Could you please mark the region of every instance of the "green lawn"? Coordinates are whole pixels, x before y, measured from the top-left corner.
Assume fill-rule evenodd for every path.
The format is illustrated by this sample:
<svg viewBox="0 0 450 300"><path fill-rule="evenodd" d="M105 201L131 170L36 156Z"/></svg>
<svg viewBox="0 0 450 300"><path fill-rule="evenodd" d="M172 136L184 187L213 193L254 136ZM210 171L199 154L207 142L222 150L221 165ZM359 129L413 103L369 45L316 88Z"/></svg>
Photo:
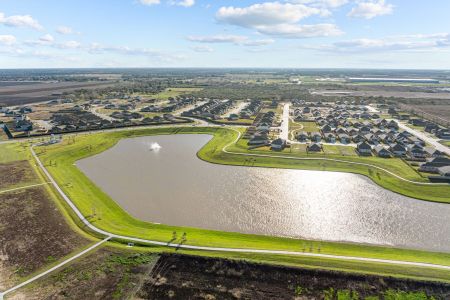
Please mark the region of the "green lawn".
<svg viewBox="0 0 450 300"><path fill-rule="evenodd" d="M427 178L420 175L416 170L399 158L393 158L387 159L376 157L364 157L349 155L343 157L341 153L337 154L329 154L325 157L323 153L307 153L303 151L295 151L297 144L293 149L287 148L279 152L270 151L269 147L264 147L248 150L247 141L242 139L228 148L229 151L243 153L249 153L259 155L275 155L279 157L257 157L253 165L257 166L282 168L348 172L355 173L367 176L382 187L407 196L419 199L439 202L450 203L450 185L441 185L437 186L423 185L419 185L403 181L382 170L368 166L355 164L353 163L363 163L373 165L390 171L406 179L421 182L428 182ZM205 157L205 160L223 164L240 165L244 164L248 157L235 154L220 155L220 154ZM315 158L318 160L299 160L289 159L289 157L302 158ZM322 160L325 159L336 159L341 161ZM206 147L200 151L202 153ZM218 155L219 159L215 159Z"/></svg>
<svg viewBox="0 0 450 300"><path fill-rule="evenodd" d="M450 147L450 140L444 141L446 140L443 140L439 141L440 143L446 146Z"/></svg>
<svg viewBox="0 0 450 300"><path fill-rule="evenodd" d="M291 119L289 119L289 134L291 138L291 139L295 139L295 135L300 132L317 132L320 130L315 121L310 121L296 122Z"/></svg>
<svg viewBox="0 0 450 300"><path fill-rule="evenodd" d="M192 245L223 247L232 247L300 251L303 246L311 247L313 252L317 252L320 246L321 253L341 255L383 258L427 262L446 265L450 265L450 254L419 251L351 244L313 241L243 234L155 224L135 219L128 214L107 195L86 177L74 164L78 160L101 152L111 147L123 138L160 134L200 133L213 134L215 138L199 151L198 156L202 159L217 163L236 165L246 164L246 158L239 155L225 153L221 151L222 147L236 138L238 133L229 129L219 128L186 127L182 128L156 128L93 134L78 136L73 139L67 138L60 144L37 148L38 155L65 192L75 203L85 216L91 216L91 221L98 227L118 234L169 242L174 231L187 233L188 243ZM336 166L320 163L303 162L279 158L275 159L257 158L255 165L273 167L322 169L342 169L349 168L354 172L353 168L345 165ZM335 260L330 260L326 262L328 268L351 270L356 271L360 269L360 263L350 263L344 268L341 261ZM410 267L406 268L398 267L397 275L412 276L424 276L421 270L412 271ZM298 260L303 265L317 266L319 259L293 257L291 263ZM274 255L263 258L274 262L281 262L289 258ZM376 264L378 269L366 268L376 272L382 272L385 266ZM95 207L97 215L92 217L92 207ZM381 182L387 181L387 175L383 175ZM403 187L405 183L398 183L397 187ZM363 173L368 171L364 168L359 171ZM234 255L221 253L220 255L232 256Z"/></svg>
<svg viewBox="0 0 450 300"><path fill-rule="evenodd" d="M27 148L25 143L6 143L4 144L0 144L0 163L5 163L13 161L24 160L25 160L30 157L30 154Z"/></svg>

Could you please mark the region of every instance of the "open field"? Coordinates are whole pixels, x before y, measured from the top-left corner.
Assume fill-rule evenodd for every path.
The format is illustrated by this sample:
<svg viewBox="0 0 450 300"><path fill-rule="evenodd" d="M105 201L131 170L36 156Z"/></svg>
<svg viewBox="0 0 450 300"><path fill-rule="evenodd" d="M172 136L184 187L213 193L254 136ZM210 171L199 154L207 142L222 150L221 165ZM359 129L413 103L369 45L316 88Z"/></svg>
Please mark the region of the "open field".
<svg viewBox="0 0 450 300"><path fill-rule="evenodd" d="M316 122L313 121L309 122L296 122L291 119L289 119L289 137L291 140L295 140L295 138L296 134L303 131L304 132L317 132L319 131L319 127L317 126Z"/></svg>
<svg viewBox="0 0 450 300"><path fill-rule="evenodd" d="M128 299L136 293L140 286L144 278L152 269L158 258L157 255L150 253L138 253L134 251L119 249L111 247L103 247L95 252L85 256L80 259L23 289L11 294L11 299L59 299L69 297L72 299Z"/></svg>
<svg viewBox="0 0 450 300"><path fill-rule="evenodd" d="M86 246L90 241L74 232L61 214L55 213L58 209L47 187L39 186L5 192L0 193L0 291L11 286L37 271L55 262L81 247ZM4 190L40 182L39 178L27 161L12 161L12 162L0 164L0 183Z"/></svg>
<svg viewBox="0 0 450 300"><path fill-rule="evenodd" d="M15 105L31 103L56 99L61 97L59 94L66 92L71 92L78 89L94 90L99 88L103 88L114 85L114 82L108 81L99 81L97 82L68 82L48 83L44 83L25 85L5 86L0 88L0 104L9 105Z"/></svg>
<svg viewBox="0 0 450 300"><path fill-rule="evenodd" d="M439 121L439 118L442 121L446 121L448 125L449 123L450 125L450 104L446 104L448 105L413 105L407 106L412 109L419 115L423 115L425 118L433 120ZM438 122L441 123L443 122Z"/></svg>
<svg viewBox="0 0 450 300"><path fill-rule="evenodd" d="M198 92L202 90L202 88L191 88L188 87L184 88L168 88L161 92L156 94L148 95L141 95L143 96L150 97L154 99L161 100L166 100L171 97L174 98L182 95L185 94L196 92Z"/></svg>
<svg viewBox="0 0 450 300"><path fill-rule="evenodd" d="M187 242L191 245L286 250L298 251L302 244L306 243L311 246L312 252L320 248L321 253L418 261L448 265L450 261L450 254L398 249L350 244L309 241L225 232L214 231L149 223L134 219L123 210L108 196L92 183L80 170L73 165L75 161L101 152L113 146L122 138L158 134L191 133L205 133L214 134L216 138L212 140L198 153L200 157L212 162L244 165L246 157L221 152L222 147L234 139L237 135L235 131L219 128L161 128L114 132L79 136L74 139L64 141L61 145L56 145L37 148L38 154L66 194L71 198L84 215L91 215L94 206L97 214L91 221L99 228L118 234L162 241L166 242L171 240L173 231L187 232ZM363 269L370 272L417 277L424 277L423 268L394 268L372 263L361 263L345 262L334 259L316 259L308 257L290 257L289 264L298 264L300 260L302 265L316 266L319 260L323 267L357 271ZM253 257L254 260L276 263L287 259L287 256L273 255L258 255L222 253L213 255L223 255L227 257L246 258ZM265 161L259 158L255 165L266 166L297 167L297 162L279 159ZM444 278L450 274L443 270L444 275L440 272L428 272L427 278ZM196 251L205 256L206 252ZM300 168L305 167L300 164Z"/></svg>
<svg viewBox="0 0 450 300"><path fill-rule="evenodd" d="M24 186L29 185L36 184L40 182L35 174L29 165L27 161L17 161L1 164L0 165L0 191L7 188L10 189L15 188L19 186Z"/></svg>
<svg viewBox="0 0 450 300"><path fill-rule="evenodd" d="M142 289L137 295L144 299L162 299L170 296L174 299L240 299L295 299L295 297L305 297L305 299L342 299L355 299L373 297L370 299L402 299L408 296L412 299L426 299L431 296L437 299L444 299L450 296L450 285L409 281L372 276L366 276L326 271L312 270L254 264L241 261L237 261L190 256L172 255L162 255L156 266L167 266L160 268L160 272L152 272L151 277L144 282Z"/></svg>
<svg viewBox="0 0 450 300"><path fill-rule="evenodd" d="M357 90L347 89L343 85L342 89L330 90L329 89L325 90L318 89L312 94L323 96L336 96L341 97L345 96L362 97L376 97L395 98L418 99L450 99L450 93L435 93L419 92L415 91L411 92L405 91L387 91L384 86L383 89L373 90Z"/></svg>

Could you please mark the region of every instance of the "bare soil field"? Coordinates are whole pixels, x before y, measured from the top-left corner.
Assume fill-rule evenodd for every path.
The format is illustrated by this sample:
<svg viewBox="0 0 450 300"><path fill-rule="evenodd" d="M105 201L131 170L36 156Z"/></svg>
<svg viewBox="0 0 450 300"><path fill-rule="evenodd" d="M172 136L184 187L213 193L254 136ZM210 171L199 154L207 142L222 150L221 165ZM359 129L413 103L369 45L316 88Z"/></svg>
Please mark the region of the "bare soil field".
<svg viewBox="0 0 450 300"><path fill-rule="evenodd" d="M140 299L364 299L368 297L375 297L371 299L408 299L427 299L432 296L436 299L450 299L450 285L445 284L422 282L375 276L367 276L347 274L337 272L272 266L238 261L189 256L163 254L152 272L153 277L146 281L138 295ZM398 298L388 298L387 295L394 295ZM160 272L155 272L161 264Z"/></svg>
<svg viewBox="0 0 450 300"><path fill-rule="evenodd" d="M352 90L348 89L330 90L326 90L318 89L311 91L313 95L314 94L324 96L346 96L369 97L391 97L395 98L418 99L450 99L450 93L438 93L416 92L400 91L376 90Z"/></svg>
<svg viewBox="0 0 450 300"><path fill-rule="evenodd" d="M11 295L8 299L122 299L131 299L141 285L145 276L150 273L158 257L152 254L138 254L110 248L103 248L93 253L83 257L70 265L38 281L32 285Z"/></svg>
<svg viewBox="0 0 450 300"><path fill-rule="evenodd" d="M19 105L55 99L59 98L59 94L66 92L71 92L80 89L85 89L89 90L111 86L115 83L114 82L108 81L101 81L97 82L70 82L48 83L31 84L27 85L9 86L0 87L0 104L9 105Z"/></svg>
<svg viewBox="0 0 450 300"><path fill-rule="evenodd" d="M419 115L420 115L421 111L424 115L426 118L428 114L429 117L438 117L443 120L445 120L450 123L450 105L414 105L409 107L413 108L412 109L416 110Z"/></svg>
<svg viewBox="0 0 450 300"><path fill-rule="evenodd" d="M66 222L51 199L45 187L36 187L0 194L0 290L10 287L22 278L84 246L88 245L89 241L75 233Z"/></svg>
<svg viewBox="0 0 450 300"><path fill-rule="evenodd" d="M15 185L20 182L21 183L28 184L37 183L37 178L35 174L29 165L28 161L16 161L11 163L0 164L0 190Z"/></svg>

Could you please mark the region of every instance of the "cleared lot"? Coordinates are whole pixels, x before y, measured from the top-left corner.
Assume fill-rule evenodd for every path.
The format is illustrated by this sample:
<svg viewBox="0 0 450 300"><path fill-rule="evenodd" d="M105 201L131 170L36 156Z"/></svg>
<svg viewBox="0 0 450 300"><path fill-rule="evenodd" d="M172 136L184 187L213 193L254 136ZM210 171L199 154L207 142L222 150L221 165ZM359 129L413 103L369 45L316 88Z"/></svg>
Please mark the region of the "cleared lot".
<svg viewBox="0 0 450 300"><path fill-rule="evenodd" d="M0 104L9 105L15 105L31 103L50 100L60 98L60 94L67 92L71 92L78 89L87 89L87 90L107 87L112 86L115 82L107 81L102 81L100 82L70 82L48 83L30 84L26 85L6 86L0 87Z"/></svg>

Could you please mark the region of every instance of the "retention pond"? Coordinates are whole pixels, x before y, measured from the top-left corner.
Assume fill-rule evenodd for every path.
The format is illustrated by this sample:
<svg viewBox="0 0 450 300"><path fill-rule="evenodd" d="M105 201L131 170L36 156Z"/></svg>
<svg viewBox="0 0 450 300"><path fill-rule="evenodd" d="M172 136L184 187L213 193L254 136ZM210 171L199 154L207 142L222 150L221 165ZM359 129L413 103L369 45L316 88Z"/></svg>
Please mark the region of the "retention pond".
<svg viewBox="0 0 450 300"><path fill-rule="evenodd" d="M324 240L375 244L435 251L450 252L450 205L421 201L402 196L381 188L365 177L353 174L333 172L276 169L217 165L202 161L196 156L196 152L212 138L208 135L170 135L142 137L122 140L112 148L100 154L77 162L77 166L93 181L134 217L151 222L236 232Z"/></svg>

